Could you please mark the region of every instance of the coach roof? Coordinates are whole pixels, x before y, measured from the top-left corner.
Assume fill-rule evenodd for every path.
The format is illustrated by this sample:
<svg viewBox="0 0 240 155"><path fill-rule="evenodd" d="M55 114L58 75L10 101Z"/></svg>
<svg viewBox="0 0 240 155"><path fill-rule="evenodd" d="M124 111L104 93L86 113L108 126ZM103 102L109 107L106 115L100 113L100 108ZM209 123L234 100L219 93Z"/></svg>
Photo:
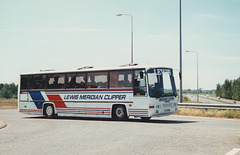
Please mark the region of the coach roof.
<svg viewBox="0 0 240 155"><path fill-rule="evenodd" d="M75 69L76 70L63 70L57 71L53 69L43 70L38 71L40 72L23 73L19 75L26 75L43 74L47 74L64 73L70 73L87 72L104 71L125 70L138 69L142 69L159 68L167 68L171 69L168 67L162 67L142 66L134 65L132 66L123 65L118 67L112 68L95 68L91 66L87 66Z"/></svg>

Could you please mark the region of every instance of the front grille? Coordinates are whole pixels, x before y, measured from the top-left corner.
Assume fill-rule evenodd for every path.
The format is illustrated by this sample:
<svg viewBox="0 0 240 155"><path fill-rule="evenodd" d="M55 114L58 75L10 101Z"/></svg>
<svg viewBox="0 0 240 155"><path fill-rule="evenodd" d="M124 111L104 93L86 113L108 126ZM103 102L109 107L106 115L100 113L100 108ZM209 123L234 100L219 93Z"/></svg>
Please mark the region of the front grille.
<svg viewBox="0 0 240 155"><path fill-rule="evenodd" d="M170 103L168 104L163 104L163 107L172 107L172 104Z"/></svg>

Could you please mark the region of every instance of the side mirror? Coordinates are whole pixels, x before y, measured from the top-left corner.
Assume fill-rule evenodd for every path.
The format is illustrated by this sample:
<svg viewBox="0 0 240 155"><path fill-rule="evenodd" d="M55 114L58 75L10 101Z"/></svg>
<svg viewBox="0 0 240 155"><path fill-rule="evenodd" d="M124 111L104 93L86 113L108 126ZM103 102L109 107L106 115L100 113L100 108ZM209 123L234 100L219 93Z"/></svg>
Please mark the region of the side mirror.
<svg viewBox="0 0 240 155"><path fill-rule="evenodd" d="M144 77L144 72L140 72L140 78L143 79Z"/></svg>

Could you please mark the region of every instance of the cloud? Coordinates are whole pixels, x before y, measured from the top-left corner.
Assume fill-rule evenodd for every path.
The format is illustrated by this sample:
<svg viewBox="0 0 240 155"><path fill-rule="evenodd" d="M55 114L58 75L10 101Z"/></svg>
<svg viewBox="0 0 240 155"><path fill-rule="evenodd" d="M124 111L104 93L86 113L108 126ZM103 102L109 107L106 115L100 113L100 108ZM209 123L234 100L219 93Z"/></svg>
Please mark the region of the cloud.
<svg viewBox="0 0 240 155"><path fill-rule="evenodd" d="M226 56L219 56L215 55L217 56L209 55L204 55L200 57L203 57L201 58L208 59L218 60L225 61L235 61L239 62L240 61L240 57Z"/></svg>
<svg viewBox="0 0 240 155"><path fill-rule="evenodd" d="M222 19L222 17L217 15L211 14L196 14L195 16L200 18L213 19Z"/></svg>
<svg viewBox="0 0 240 155"><path fill-rule="evenodd" d="M236 37L238 35L231 33L220 33L219 35L223 37Z"/></svg>
<svg viewBox="0 0 240 155"><path fill-rule="evenodd" d="M165 39L175 39L176 37L177 36L167 35L149 35L146 37L151 38L158 39L156 38Z"/></svg>
<svg viewBox="0 0 240 155"><path fill-rule="evenodd" d="M16 28L14 29L0 29L1 32L100 32L104 31L102 29L92 28L32 28L26 29Z"/></svg>

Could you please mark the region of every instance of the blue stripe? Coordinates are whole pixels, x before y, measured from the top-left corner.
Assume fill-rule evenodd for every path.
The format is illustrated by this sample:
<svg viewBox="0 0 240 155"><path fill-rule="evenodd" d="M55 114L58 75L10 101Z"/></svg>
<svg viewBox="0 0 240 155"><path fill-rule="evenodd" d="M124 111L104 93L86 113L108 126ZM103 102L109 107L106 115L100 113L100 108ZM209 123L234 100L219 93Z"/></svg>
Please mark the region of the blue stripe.
<svg viewBox="0 0 240 155"><path fill-rule="evenodd" d="M44 99L40 91L29 91L29 93L33 101L44 101ZM36 109L42 109L43 103L45 102L34 102L36 107L38 108Z"/></svg>

